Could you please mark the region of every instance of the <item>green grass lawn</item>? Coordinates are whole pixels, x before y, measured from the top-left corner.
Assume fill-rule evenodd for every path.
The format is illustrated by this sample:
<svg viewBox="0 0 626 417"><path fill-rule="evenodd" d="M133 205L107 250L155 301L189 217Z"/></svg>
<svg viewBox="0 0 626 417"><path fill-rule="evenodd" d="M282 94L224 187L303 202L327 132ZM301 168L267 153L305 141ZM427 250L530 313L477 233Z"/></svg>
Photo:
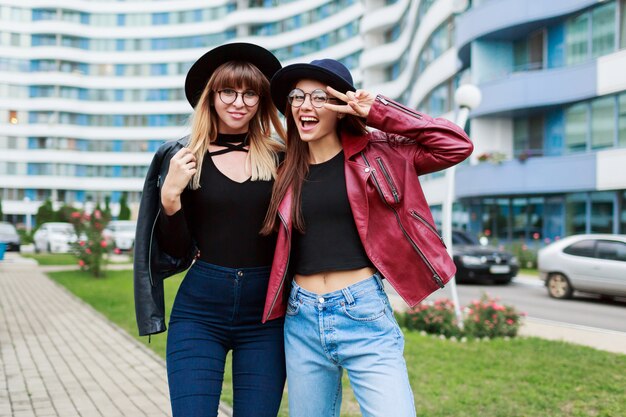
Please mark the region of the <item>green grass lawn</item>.
<svg viewBox="0 0 626 417"><path fill-rule="evenodd" d="M626 416L624 396L626 389L626 355L614 354L576 345L533 338L462 343L436 339L408 331L406 335L405 356L414 393L417 415L425 417L492 417L535 416L548 417ZM132 276L131 271L108 271L106 278L96 279L80 271L54 272L49 275L164 358L166 334L153 336L150 345L147 338L137 338L133 301ZM341 416L352 417L361 416L344 377L345 385ZM182 276L166 279L165 291L168 313ZM232 403L232 394L230 372L226 371L223 398L227 402ZM283 400L280 416L287 416L286 400Z"/></svg>
<svg viewBox="0 0 626 417"><path fill-rule="evenodd" d="M69 265L76 266L78 261L76 256L72 254L68 253L38 253L40 254L21 253L20 256L27 258L31 258L36 260L40 265Z"/></svg>

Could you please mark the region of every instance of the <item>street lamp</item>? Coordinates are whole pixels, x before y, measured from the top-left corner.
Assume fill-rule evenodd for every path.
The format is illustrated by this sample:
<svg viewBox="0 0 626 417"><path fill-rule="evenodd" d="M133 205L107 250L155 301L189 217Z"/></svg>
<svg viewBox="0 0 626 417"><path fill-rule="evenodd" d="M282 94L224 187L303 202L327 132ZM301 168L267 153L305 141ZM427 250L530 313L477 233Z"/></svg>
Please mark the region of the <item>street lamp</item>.
<svg viewBox="0 0 626 417"><path fill-rule="evenodd" d="M449 255L453 257L452 232L452 211L455 189L455 165L445 170L446 194L442 206L442 233ZM481 91L474 85L470 84L466 84L459 87L456 91L454 97L456 103L459 109L456 118L456 124L460 127L464 129L471 109L475 108L480 104L481 98ZM455 278L454 275L449 282L456 318L461 328L463 324Z"/></svg>

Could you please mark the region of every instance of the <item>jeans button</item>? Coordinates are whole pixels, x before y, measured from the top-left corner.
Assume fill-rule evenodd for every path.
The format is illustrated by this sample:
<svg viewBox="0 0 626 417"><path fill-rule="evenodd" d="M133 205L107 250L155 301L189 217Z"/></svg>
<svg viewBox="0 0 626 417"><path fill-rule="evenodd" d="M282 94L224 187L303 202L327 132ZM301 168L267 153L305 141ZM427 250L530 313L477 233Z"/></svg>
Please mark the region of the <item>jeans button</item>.
<svg viewBox="0 0 626 417"><path fill-rule="evenodd" d="M319 297L318 300L320 304L323 304L325 301L323 297Z"/></svg>
<svg viewBox="0 0 626 417"><path fill-rule="evenodd" d="M241 277L244 275L243 271L238 271L237 274L240 278Z"/></svg>

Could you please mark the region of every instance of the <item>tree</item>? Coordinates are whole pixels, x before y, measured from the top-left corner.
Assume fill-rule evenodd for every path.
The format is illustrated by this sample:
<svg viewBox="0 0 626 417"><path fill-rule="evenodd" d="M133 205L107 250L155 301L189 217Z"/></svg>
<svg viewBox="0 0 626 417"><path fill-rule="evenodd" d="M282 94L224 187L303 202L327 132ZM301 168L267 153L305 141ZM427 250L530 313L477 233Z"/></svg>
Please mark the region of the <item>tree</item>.
<svg viewBox="0 0 626 417"><path fill-rule="evenodd" d="M51 199L46 199L40 207L39 207L35 216L37 227L46 222L57 221L58 215L53 208Z"/></svg>
<svg viewBox="0 0 626 417"><path fill-rule="evenodd" d="M121 197L119 202L120 206L120 212L119 210L118 220L130 220L131 216L131 212L127 202L127 194L128 193L124 192Z"/></svg>
<svg viewBox="0 0 626 417"><path fill-rule="evenodd" d="M2 208L2 200L0 197L0 221L3 221L4 220L4 216Z"/></svg>
<svg viewBox="0 0 626 417"><path fill-rule="evenodd" d="M106 216L110 218L111 218L111 210L110 206L111 198L108 194L106 197L105 195L105 207L103 213Z"/></svg>

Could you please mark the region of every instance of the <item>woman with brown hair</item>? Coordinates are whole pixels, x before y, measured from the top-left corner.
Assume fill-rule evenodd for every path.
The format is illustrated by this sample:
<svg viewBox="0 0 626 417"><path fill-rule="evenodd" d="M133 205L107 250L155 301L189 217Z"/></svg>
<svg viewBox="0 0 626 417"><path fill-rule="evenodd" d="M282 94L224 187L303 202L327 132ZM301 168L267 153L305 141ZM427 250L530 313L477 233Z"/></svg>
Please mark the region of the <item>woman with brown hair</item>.
<svg viewBox="0 0 626 417"><path fill-rule="evenodd" d="M415 417L415 409L403 354L404 339L394 317L382 283L385 278L412 307L447 282L454 273L454 266L436 230L418 179L419 175L444 169L464 160L472 152L472 144L462 129L447 120L431 118L384 97L354 88L350 72L338 60L322 59L306 64L294 64L279 70L271 80L272 99L287 121L288 149L276 181L263 232L269 234L279 231L264 313L265 321L285 316L285 339L290 417L337 417L341 410L341 374L345 368L364 417Z"/></svg>
<svg viewBox="0 0 626 417"><path fill-rule="evenodd" d="M282 319L261 324L263 305L276 239L274 235L263 236L259 234L271 196L272 186L283 145L271 137L273 128L284 141L285 135L270 95L269 79L282 66L268 50L252 44L236 43L215 48L204 55L188 71L185 86L186 97L194 109L190 136L184 140L166 144L158 153L166 175L157 177L156 186L160 188L159 207L154 230L156 237L147 247L149 288L141 273L135 273L137 312L141 335L164 331L162 308L162 285L154 276L166 277L169 272L158 262L171 258L180 260L196 258L178 290L170 318L167 345L167 368L173 417L217 416L226 356L232 350L234 414L243 417L276 416L282 395L285 377Z"/></svg>

